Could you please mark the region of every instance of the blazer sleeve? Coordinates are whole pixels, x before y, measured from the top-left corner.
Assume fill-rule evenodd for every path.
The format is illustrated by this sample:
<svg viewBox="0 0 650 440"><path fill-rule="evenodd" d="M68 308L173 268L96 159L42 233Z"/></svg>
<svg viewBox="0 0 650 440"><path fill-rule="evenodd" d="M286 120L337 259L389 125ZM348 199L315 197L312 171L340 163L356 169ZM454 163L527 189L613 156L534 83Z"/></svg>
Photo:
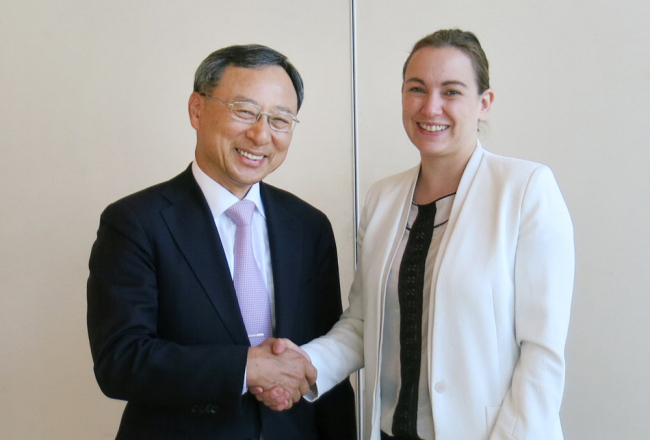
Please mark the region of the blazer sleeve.
<svg viewBox="0 0 650 440"><path fill-rule="evenodd" d="M159 333L158 274L155 254L157 243L154 234L133 211L127 203L121 201L109 206L102 215L96 241L93 246L89 264L90 273L87 285L87 322L96 378L103 392L109 397L150 405L188 409L196 405L217 405L225 414L236 411L241 401L242 387L248 347L233 345L199 344L182 344L163 339Z"/></svg>
<svg viewBox="0 0 650 440"><path fill-rule="evenodd" d="M326 335L316 339L302 346L310 357L313 364L318 370L317 382L315 382L319 393L308 396L309 399L315 399L349 376L353 372L363 367L364 333L364 303L362 271L358 269L348 297L349 307L343 313L340 319ZM358 268L362 268L362 248L368 217L367 207L362 213L358 234Z"/></svg>
<svg viewBox="0 0 650 440"><path fill-rule="evenodd" d="M323 335L328 332L341 316L342 308L337 252L334 235L330 223L325 220L319 238L316 253L315 293L318 321L316 331L318 335ZM356 440L356 424L354 392L346 375L325 395L313 404L316 415L316 424L320 439L327 440Z"/></svg>
<svg viewBox="0 0 650 440"><path fill-rule="evenodd" d="M510 388L503 402L490 440L523 439L555 440L562 439L559 414L565 380L565 364L564 351L568 328L574 277L574 244L572 223L562 195L550 169L543 165L534 170L528 182L521 205L519 233L515 258L514 282L515 286L515 337L520 350L520 355L515 367Z"/></svg>

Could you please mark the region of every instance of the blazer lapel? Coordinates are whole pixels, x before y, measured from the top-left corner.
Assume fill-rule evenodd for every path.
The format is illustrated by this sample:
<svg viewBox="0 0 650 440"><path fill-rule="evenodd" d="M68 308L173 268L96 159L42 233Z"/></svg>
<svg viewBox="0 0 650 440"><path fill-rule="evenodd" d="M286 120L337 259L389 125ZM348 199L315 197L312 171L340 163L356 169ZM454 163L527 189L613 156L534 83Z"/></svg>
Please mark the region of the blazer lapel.
<svg viewBox="0 0 650 440"><path fill-rule="evenodd" d="M227 262L213 217L201 191L188 168L185 172L172 181L164 193L165 197L173 203L161 213L175 241L191 267L219 316L224 323L236 344L248 346L249 342Z"/></svg>
<svg viewBox="0 0 650 440"><path fill-rule="evenodd" d="M433 272L433 281L432 285L435 285L438 277L439 270L451 238L453 236L458 219L461 212L468 193L483 157L484 151L479 140L477 140L477 145L463 173L457 189L445 234L441 241Z"/></svg>
<svg viewBox="0 0 650 440"><path fill-rule="evenodd" d="M275 337L292 337L292 325L299 302L299 285L302 257L302 230L292 214L284 204L280 203L274 193L275 188L260 182L260 191L265 210L273 275L275 314Z"/></svg>

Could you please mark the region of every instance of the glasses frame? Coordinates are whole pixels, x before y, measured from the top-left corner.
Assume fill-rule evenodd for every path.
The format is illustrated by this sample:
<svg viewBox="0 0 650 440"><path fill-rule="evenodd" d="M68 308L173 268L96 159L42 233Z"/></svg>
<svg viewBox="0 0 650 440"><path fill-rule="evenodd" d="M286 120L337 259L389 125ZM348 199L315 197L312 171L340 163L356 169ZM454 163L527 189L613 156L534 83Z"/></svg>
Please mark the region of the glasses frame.
<svg viewBox="0 0 650 440"><path fill-rule="evenodd" d="M289 130L282 130L278 129L271 124L271 119L272 113L262 111L262 108L255 104L250 102L240 101L230 102L224 101L204 93L198 93L204 97L219 102L229 107L231 116L235 120L246 123L251 124L258 122L262 115L267 115L267 122L270 128L275 131L285 133L291 133L300 121L293 115L291 113L280 111L277 112L291 116L292 124ZM238 118L233 110L235 104L244 104L251 105L259 109L255 121L250 121Z"/></svg>

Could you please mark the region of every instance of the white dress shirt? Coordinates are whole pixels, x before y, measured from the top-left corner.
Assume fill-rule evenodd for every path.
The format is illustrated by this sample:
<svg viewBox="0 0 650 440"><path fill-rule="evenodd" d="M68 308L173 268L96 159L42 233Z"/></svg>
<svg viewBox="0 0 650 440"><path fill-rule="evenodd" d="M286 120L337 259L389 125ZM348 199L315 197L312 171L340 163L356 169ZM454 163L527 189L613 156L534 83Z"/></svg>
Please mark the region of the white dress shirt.
<svg viewBox="0 0 650 440"><path fill-rule="evenodd" d="M192 165L192 173L207 202L215 222L232 277L234 270L234 245L237 226L225 213L226 210L240 200L240 199L206 174L194 161ZM267 286L271 311L272 326L275 330L274 295L274 289L270 249L264 207L261 199L259 183L254 183L244 198L255 203L256 207L252 217L251 231L254 257L263 278ZM247 392L245 372L243 386L243 392Z"/></svg>
<svg viewBox="0 0 650 440"><path fill-rule="evenodd" d="M240 199L206 174L194 161L192 167L192 172L207 201L217 228L232 277L234 270L234 245L237 226L224 212L240 200ZM271 258L265 214L260 194L259 183L255 183L250 189L244 198L255 203L256 209L253 214L252 225L252 234L254 258L267 286L271 308L272 324L275 329L274 298L274 292L273 277L271 265Z"/></svg>

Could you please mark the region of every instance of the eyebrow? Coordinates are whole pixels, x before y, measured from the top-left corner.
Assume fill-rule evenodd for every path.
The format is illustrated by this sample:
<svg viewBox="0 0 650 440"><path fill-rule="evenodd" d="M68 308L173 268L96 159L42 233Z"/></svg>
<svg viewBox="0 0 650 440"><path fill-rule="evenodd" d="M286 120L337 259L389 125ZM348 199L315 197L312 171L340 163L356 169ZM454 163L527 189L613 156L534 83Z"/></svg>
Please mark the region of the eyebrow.
<svg viewBox="0 0 650 440"><path fill-rule="evenodd" d="M455 80L449 80L442 83L442 86L454 85L458 85L463 87L467 89L468 87L466 84L461 81ZM418 83L424 85L426 85L424 81L422 79L416 78L410 78L406 80L405 79L405 83L409 82L413 82Z"/></svg>
<svg viewBox="0 0 650 440"><path fill-rule="evenodd" d="M465 88L468 88L468 86L464 83L462 81L454 80L450 80L442 83L443 86L452 85L457 85L461 86Z"/></svg>
<svg viewBox="0 0 650 440"><path fill-rule="evenodd" d="M245 102L253 104L261 108L261 107L257 101L253 99L242 96L236 96L232 98L234 103L235 102ZM279 111L290 114L290 115L295 116L295 115L290 109L283 106L277 106L273 107L272 111Z"/></svg>
<svg viewBox="0 0 650 440"><path fill-rule="evenodd" d="M418 78L409 78L404 81L405 83L410 82L415 82L420 84L425 85L424 81Z"/></svg>

